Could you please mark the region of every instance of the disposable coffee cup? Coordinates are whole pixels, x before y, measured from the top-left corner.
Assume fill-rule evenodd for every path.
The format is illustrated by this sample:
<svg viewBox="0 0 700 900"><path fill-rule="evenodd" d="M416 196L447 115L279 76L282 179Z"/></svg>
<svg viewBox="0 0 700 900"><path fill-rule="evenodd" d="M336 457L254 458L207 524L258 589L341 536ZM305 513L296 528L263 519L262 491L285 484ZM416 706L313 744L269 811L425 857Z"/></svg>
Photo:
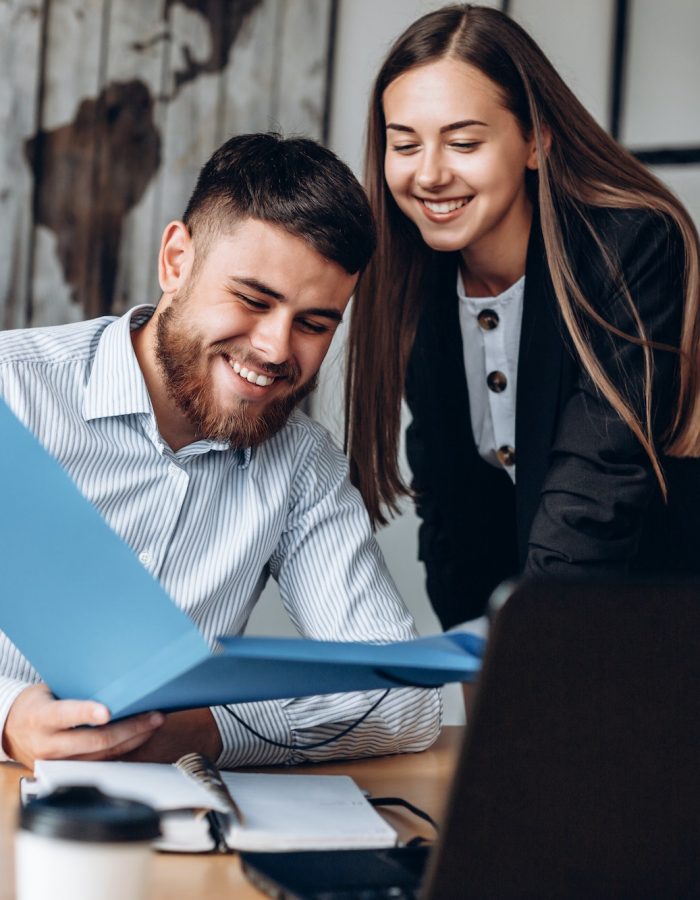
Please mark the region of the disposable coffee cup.
<svg viewBox="0 0 700 900"><path fill-rule="evenodd" d="M158 815L151 807L139 802L109 797L95 787L62 787L49 795L31 801L21 810L15 848L17 900L145 900L151 852L150 842L160 835Z"/></svg>

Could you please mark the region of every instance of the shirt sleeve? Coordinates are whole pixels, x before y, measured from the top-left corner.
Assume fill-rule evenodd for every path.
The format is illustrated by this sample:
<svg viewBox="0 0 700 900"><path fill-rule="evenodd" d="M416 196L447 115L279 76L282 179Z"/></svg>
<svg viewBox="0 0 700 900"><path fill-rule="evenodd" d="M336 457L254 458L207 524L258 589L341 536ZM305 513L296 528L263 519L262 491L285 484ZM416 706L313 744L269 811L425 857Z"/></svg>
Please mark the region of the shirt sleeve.
<svg viewBox="0 0 700 900"><path fill-rule="evenodd" d="M392 580L375 539L361 497L349 481L345 457L321 428L314 425L305 433L291 495L287 527L270 562L270 571L278 582L284 606L301 635L322 640L387 643L416 637L413 621ZM381 691L356 692L238 705L230 708L261 736L292 748L276 746L256 737L222 708L212 710L225 746L218 764L225 766L249 764L290 763L341 757L348 758L423 750L437 738L441 723L442 707L440 691L414 688L393 689L360 724L339 740L315 749L307 748L339 733L362 717L381 696Z"/></svg>
<svg viewBox="0 0 700 900"><path fill-rule="evenodd" d="M11 707L19 694L31 684L39 683L40 679L38 674L14 645L4 634L0 631L0 736L4 736L5 723ZM3 749L3 743L0 739L0 763L10 759Z"/></svg>
<svg viewBox="0 0 700 900"><path fill-rule="evenodd" d="M29 685L40 681L39 675L26 659L4 633L0 630L0 762L4 762L10 759L3 749L5 724L11 707L19 694ZM6 391L2 373L0 373L0 397L7 402L5 395Z"/></svg>

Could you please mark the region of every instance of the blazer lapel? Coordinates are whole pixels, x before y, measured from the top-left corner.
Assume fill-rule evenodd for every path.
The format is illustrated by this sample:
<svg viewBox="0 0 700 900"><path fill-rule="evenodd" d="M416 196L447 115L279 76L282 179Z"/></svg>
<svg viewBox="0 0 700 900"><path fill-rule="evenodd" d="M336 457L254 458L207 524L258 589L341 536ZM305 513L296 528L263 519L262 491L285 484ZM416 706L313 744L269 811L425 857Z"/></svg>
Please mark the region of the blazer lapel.
<svg viewBox="0 0 700 900"><path fill-rule="evenodd" d="M434 294L436 301L432 305L432 332L434 343L431 364L435 381L434 386L433 402L442 407L442 413L456 437L456 444L464 461L472 465L477 461L478 455L471 427L470 409L464 361L458 302L456 294L457 261L456 254L443 268L438 280L438 287Z"/></svg>
<svg viewBox="0 0 700 900"><path fill-rule="evenodd" d="M559 412L560 382L564 354L564 341L557 303L547 265L538 214L534 214L528 249L523 312L519 350L516 407L516 511L519 564L523 567L527 554L529 533L540 500L541 490L549 464L549 458Z"/></svg>

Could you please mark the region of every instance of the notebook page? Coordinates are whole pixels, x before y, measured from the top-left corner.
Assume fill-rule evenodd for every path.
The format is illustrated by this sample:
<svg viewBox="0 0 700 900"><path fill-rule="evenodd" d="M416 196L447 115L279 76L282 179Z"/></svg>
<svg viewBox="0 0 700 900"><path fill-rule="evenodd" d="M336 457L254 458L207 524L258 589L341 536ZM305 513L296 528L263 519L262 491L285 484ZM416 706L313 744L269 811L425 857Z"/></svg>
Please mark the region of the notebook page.
<svg viewBox="0 0 700 900"><path fill-rule="evenodd" d="M226 807L204 787L169 764L105 761L48 761L40 760L35 763L34 773L41 793L46 794L59 787L69 785L94 785L104 792L113 796L133 799L146 803L159 811L194 809L216 809L221 812L226 812Z"/></svg>
<svg viewBox="0 0 700 900"><path fill-rule="evenodd" d="M365 848L388 847L397 844L397 834L369 803L353 780L346 776L255 774L246 773L222 772L222 777L242 812L243 826L232 825L227 836L228 845L239 850L272 850Z"/></svg>

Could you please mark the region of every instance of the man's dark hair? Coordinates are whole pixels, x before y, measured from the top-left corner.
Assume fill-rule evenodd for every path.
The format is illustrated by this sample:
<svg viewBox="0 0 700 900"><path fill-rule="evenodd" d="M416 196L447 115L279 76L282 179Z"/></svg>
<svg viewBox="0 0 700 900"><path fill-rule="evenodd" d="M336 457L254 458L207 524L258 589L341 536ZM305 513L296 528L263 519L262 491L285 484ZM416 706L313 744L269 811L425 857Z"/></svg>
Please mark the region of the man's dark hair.
<svg viewBox="0 0 700 900"><path fill-rule="evenodd" d="M375 231L373 217L363 189L348 166L330 151L312 140L303 138L284 138L276 133L236 135L220 147L203 167L183 217L196 243L205 248L212 237L225 231L237 221L252 218L273 224L306 241L322 256L337 263L350 274L363 271L375 247Z"/></svg>

